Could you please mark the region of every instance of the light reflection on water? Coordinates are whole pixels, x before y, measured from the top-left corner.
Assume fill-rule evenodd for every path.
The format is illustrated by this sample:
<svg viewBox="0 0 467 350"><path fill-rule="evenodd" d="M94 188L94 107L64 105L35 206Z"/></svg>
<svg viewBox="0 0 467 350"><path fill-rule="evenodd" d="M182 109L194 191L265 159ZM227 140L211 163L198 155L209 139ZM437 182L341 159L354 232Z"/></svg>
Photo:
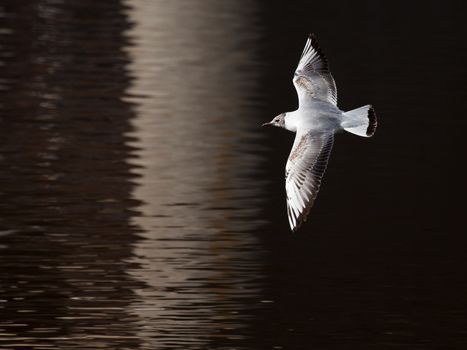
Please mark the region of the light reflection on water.
<svg viewBox="0 0 467 350"><path fill-rule="evenodd" d="M393 349L465 349L466 339L466 299L464 214L465 174L462 163L465 89L465 29L461 1L429 4L355 1L346 3L300 1L292 7L279 2L223 0L130 0L126 1L2 0L0 10L0 349L335 349ZM307 225L296 235L289 234L284 206L283 169L293 137L282 130L263 131L257 126L278 112L293 108L297 101L290 78L307 32L314 30L330 59L339 90L339 106L348 109L368 103L374 104L381 122L375 138L364 140L348 135L338 135L318 202Z"/></svg>
<svg viewBox="0 0 467 350"><path fill-rule="evenodd" d="M250 311L261 306L261 256L265 254L253 232L264 224L259 215L265 182L250 179L261 174L262 158L250 150L258 140L256 68L258 63L254 47L259 39L254 7L243 7L234 2L202 1L190 2L130 1L124 5L117 1L72 3L46 0L12 4L2 15L6 20L0 33L5 49L2 58L2 138L0 142L3 187L0 193L1 218L0 293L0 345L9 348L21 346L39 349L58 348L168 348L176 344L185 348L208 348L209 344L247 340Z"/></svg>
<svg viewBox="0 0 467 350"><path fill-rule="evenodd" d="M249 174L261 174L262 159L250 150L260 134L254 118L258 60L253 49L257 40L253 8L238 7L236 3L212 1L194 2L161 2L141 1L133 4L129 19L136 25L127 33L133 44L127 49L131 59L128 69L133 78L126 100L135 104L137 116L132 123L135 129L131 135L136 140L131 145L137 149L130 163L137 166L134 171L138 176L132 196L143 204L137 208L143 215L134 216L132 222L142 228L141 239L134 247L135 260L140 268L131 270L131 274L147 286L137 292L140 296L132 306L141 319L140 339L148 344L163 346L169 342L186 345L195 344L200 346L212 338L243 339L249 315L248 309L258 307L262 250L252 232L262 225L259 213L264 183L252 181Z"/></svg>

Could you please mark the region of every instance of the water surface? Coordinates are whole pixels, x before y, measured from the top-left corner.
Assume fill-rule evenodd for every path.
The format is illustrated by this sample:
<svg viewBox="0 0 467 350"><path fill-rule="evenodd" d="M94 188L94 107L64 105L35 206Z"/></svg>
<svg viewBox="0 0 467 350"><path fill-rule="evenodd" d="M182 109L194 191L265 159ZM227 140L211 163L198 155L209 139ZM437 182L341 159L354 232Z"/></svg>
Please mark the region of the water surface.
<svg viewBox="0 0 467 350"><path fill-rule="evenodd" d="M0 348L11 349L463 349L467 343L466 242L464 232L465 158L463 142L467 46L460 2L428 2L423 6L358 2L335 4L301 1L286 6L256 1L89 1L36 0L24 2L6 0L0 6ZM295 235L288 231L283 180L284 166L294 136L281 130L262 130L258 125L283 111L295 109L297 99L290 79L307 34L314 31L330 61L339 91L339 107L348 110L371 102L376 109L380 124L374 139L338 135L321 192L307 224Z"/></svg>

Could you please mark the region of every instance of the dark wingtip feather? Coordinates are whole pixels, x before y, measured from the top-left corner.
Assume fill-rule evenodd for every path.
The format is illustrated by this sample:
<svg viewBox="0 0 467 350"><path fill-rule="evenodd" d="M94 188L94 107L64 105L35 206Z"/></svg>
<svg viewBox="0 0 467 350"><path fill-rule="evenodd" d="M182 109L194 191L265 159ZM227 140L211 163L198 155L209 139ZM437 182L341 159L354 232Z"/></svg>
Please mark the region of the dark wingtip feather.
<svg viewBox="0 0 467 350"><path fill-rule="evenodd" d="M325 70L329 71L329 62L326 56L320 46L314 33L309 33L308 37L311 42L312 47L315 49L318 55L323 63L323 65L322 69Z"/></svg>
<svg viewBox="0 0 467 350"><path fill-rule="evenodd" d="M312 200L312 201L308 203L304 209L304 210L297 218L297 223L293 230L291 231L296 232L300 229L304 222L306 222L311 209L314 203L314 200Z"/></svg>
<svg viewBox="0 0 467 350"><path fill-rule="evenodd" d="M369 136L373 136L374 132L375 133L377 125L377 120L375 111L373 107L371 105L368 111L368 116L369 122L366 133L368 137Z"/></svg>

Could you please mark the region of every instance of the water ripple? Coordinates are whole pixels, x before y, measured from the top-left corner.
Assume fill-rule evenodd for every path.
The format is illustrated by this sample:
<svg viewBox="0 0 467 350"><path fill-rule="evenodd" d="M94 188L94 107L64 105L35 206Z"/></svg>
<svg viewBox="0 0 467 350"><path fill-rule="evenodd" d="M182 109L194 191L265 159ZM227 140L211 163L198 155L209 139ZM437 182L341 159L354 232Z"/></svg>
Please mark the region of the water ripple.
<svg viewBox="0 0 467 350"><path fill-rule="evenodd" d="M259 62L255 48L259 39L255 6L247 8L232 2L205 1L185 2L152 1L70 2L50 0L11 4L1 15L6 21L0 32L2 39L2 90L0 158L2 187L0 194L0 233L1 241L0 270L0 347L44 349L56 348L107 349L206 348L218 341L240 346L247 337L253 309L261 307L261 256L265 254L254 232L265 224L260 214L265 182L258 180L264 161L254 147L260 141L257 130L258 95L256 81Z"/></svg>

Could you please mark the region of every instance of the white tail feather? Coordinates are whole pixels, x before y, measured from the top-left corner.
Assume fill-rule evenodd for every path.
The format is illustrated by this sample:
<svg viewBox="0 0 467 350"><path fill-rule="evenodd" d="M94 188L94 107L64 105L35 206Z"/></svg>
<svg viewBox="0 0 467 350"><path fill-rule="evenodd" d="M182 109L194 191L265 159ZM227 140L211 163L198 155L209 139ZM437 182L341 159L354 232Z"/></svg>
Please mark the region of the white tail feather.
<svg viewBox="0 0 467 350"><path fill-rule="evenodd" d="M369 137L373 136L377 126L376 115L374 110L371 105L367 105L350 111L345 112L343 121L341 125L345 130L356 135L364 137Z"/></svg>

